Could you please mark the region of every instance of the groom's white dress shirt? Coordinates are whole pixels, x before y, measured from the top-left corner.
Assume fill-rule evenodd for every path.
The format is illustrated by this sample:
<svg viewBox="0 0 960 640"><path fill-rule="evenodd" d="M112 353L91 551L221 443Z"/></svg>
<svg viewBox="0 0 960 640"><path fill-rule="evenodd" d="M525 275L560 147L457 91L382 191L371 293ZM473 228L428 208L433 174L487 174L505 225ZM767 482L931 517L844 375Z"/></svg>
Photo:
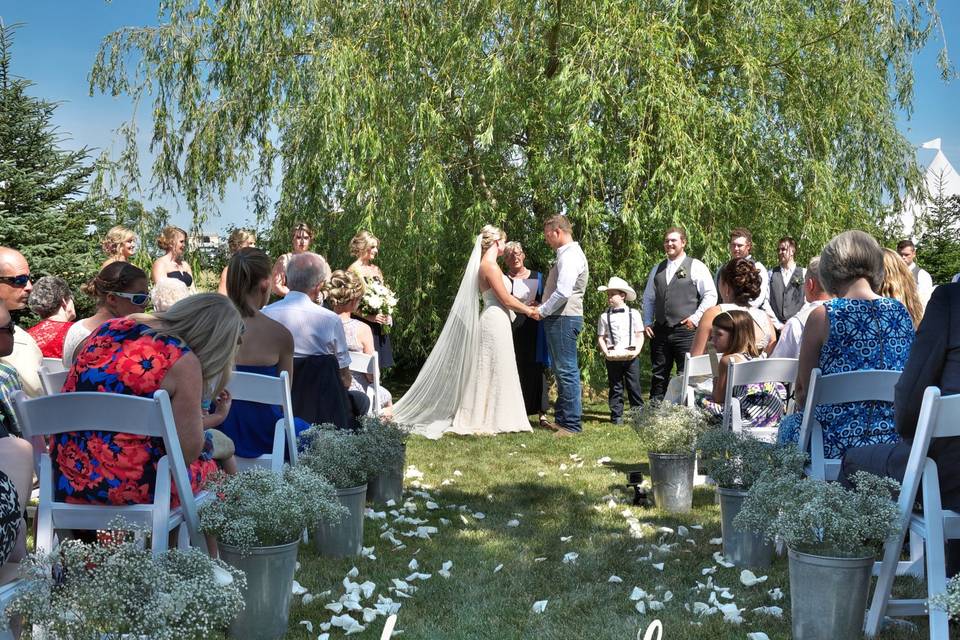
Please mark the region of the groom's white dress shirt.
<svg viewBox="0 0 960 640"><path fill-rule="evenodd" d="M578 242L571 242L556 249L557 260L556 264L557 274L556 288L545 302L539 308L541 315L545 317L553 314L561 309L574 292L575 285L581 274L586 270L588 265L586 257Z"/></svg>
<svg viewBox="0 0 960 640"><path fill-rule="evenodd" d="M284 298L261 309L265 315L285 326L291 333L294 339L294 357L304 357L314 355L335 355L341 369L348 368L351 362L343 324L337 314L312 301L305 293L291 290Z"/></svg>

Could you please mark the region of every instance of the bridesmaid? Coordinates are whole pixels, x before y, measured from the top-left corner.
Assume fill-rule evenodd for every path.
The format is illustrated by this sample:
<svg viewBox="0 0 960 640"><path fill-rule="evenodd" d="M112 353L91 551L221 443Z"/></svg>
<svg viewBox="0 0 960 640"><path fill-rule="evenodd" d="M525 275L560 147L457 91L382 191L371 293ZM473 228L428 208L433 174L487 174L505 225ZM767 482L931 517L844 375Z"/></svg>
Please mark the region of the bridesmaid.
<svg viewBox="0 0 960 640"><path fill-rule="evenodd" d="M134 254L136 250L136 234L130 229L122 225L118 225L111 228L105 236L101 246L108 257L102 264L100 269L113 262L128 262Z"/></svg>
<svg viewBox="0 0 960 640"><path fill-rule="evenodd" d="M185 284L193 292L193 276L191 266L184 258L184 254L186 247L187 234L183 229L173 226L168 226L163 228L157 240L157 246L166 253L154 261L151 272L153 284L158 284L163 278L171 278L179 280Z"/></svg>
<svg viewBox="0 0 960 640"><path fill-rule="evenodd" d="M310 246L314 238L314 234L311 228L305 223L302 222L295 225L292 232L292 251L282 255L277 260L274 266L272 276L272 290L273 294L279 297L284 297L289 293L289 289L286 285L286 269L290 259L294 255L306 252L310 250Z"/></svg>
<svg viewBox="0 0 960 640"><path fill-rule="evenodd" d="M237 253L242 248L254 247L256 243L256 236L253 231L245 229L234 229L228 237L228 248L231 257ZM227 276L228 266L225 266L222 271L218 288L218 293L224 295L228 295L227 282Z"/></svg>
<svg viewBox="0 0 960 640"><path fill-rule="evenodd" d="M379 267L373 264L379 253L379 239L368 231L362 230L350 241L350 252L356 259L348 268L360 275L364 283L373 282L384 283L383 274ZM382 314L371 316L361 316L356 316L369 326L373 334L374 347L378 354L380 368L382 372L394 365L390 335L384 331L384 326L392 326L393 322L392 317Z"/></svg>

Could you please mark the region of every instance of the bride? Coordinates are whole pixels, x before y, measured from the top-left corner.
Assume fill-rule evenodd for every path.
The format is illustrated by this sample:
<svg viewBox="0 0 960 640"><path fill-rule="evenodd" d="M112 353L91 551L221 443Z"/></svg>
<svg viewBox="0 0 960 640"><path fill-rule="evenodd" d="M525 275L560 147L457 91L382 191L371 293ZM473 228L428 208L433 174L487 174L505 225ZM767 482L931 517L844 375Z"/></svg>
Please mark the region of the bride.
<svg viewBox="0 0 960 640"><path fill-rule="evenodd" d="M436 344L408 392L394 404L394 418L398 423L411 425L414 433L431 438L439 438L445 433L468 435L528 431L532 430L526 414L515 361L509 312L513 311L529 315L535 314L535 309L521 303L509 294L504 283L505 278L496 260L503 254L507 235L496 226L486 225L477 237L454 303ZM481 313L479 305L481 295L485 306Z"/></svg>

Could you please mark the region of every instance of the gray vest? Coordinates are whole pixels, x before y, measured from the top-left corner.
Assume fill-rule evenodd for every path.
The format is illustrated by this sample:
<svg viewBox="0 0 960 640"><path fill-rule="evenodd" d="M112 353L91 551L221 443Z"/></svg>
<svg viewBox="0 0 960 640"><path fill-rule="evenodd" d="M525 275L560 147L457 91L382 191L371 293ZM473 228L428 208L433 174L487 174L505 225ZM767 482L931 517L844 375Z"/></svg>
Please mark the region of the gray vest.
<svg viewBox="0 0 960 640"><path fill-rule="evenodd" d="M583 299L586 289L589 277L589 264L585 261L584 271L580 273L574 285L573 291L570 297L568 297L563 307L551 315L572 316L583 316ZM550 270L544 287L543 296L545 302L556 290L556 286L558 275L558 268L555 264Z"/></svg>
<svg viewBox="0 0 960 640"><path fill-rule="evenodd" d="M781 323L785 323L791 317L796 314L805 303L803 285L805 270L800 267L796 267L790 282L785 287L781 276L782 268L778 266L772 270L769 284L770 290L770 303L773 311ZM793 283L799 279L801 284L797 285Z"/></svg>
<svg viewBox="0 0 960 640"><path fill-rule="evenodd" d="M689 256L685 256L677 273L682 269L685 273L685 277L679 278L676 273L668 285L666 281L666 274L667 260L663 261L658 265L654 279L655 294L654 313L655 322L659 324L666 324L670 326L676 326L683 320L693 314L697 309L701 300L696 283L692 280L691 272L693 259Z"/></svg>

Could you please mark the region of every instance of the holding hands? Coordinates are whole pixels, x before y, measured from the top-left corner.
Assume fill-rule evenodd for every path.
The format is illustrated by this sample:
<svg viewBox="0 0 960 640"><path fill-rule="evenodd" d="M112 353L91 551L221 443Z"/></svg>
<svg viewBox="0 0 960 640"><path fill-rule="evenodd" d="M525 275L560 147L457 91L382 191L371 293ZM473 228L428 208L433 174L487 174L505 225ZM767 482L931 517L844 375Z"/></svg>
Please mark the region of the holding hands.
<svg viewBox="0 0 960 640"><path fill-rule="evenodd" d="M539 310L539 307L528 307L524 314L533 320L538 321L542 320L542 315Z"/></svg>

